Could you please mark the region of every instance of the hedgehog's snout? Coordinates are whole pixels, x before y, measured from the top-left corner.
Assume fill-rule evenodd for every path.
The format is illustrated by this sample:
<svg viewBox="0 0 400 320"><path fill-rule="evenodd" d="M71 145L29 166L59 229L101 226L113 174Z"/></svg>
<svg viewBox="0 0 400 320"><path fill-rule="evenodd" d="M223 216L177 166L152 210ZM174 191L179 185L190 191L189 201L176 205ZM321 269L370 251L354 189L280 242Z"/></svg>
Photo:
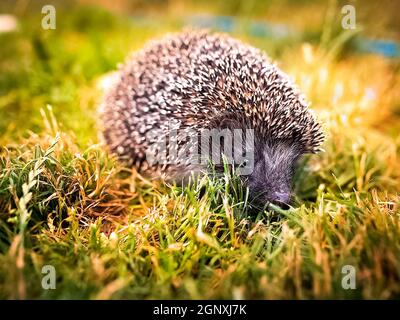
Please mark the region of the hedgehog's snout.
<svg viewBox="0 0 400 320"><path fill-rule="evenodd" d="M284 209L287 209L291 201L293 169L295 165L297 154L294 147L289 144L282 143L278 143L272 146L270 145L265 145L261 150L256 159L254 169L248 180L248 185L253 201L257 204L263 206L268 203L272 203Z"/></svg>
<svg viewBox="0 0 400 320"><path fill-rule="evenodd" d="M270 186L265 189L261 194L263 195L260 197L258 197L257 201L264 206L265 205L269 203L275 204L276 205L283 209L287 209L289 208L289 204L291 200L291 193L289 189L286 190L288 191L275 191L274 187Z"/></svg>
<svg viewBox="0 0 400 320"><path fill-rule="evenodd" d="M270 200L270 202L271 202L277 205L283 209L287 209L289 207L290 197L290 192L281 192L277 191L279 192L274 192Z"/></svg>
<svg viewBox="0 0 400 320"><path fill-rule="evenodd" d="M272 203L284 209L288 208L291 198L291 192L290 183L286 182L288 180L286 176L284 179L278 179L274 177L267 174L263 176L257 170L250 178L248 182L249 191L253 202L258 206L264 206L269 203Z"/></svg>

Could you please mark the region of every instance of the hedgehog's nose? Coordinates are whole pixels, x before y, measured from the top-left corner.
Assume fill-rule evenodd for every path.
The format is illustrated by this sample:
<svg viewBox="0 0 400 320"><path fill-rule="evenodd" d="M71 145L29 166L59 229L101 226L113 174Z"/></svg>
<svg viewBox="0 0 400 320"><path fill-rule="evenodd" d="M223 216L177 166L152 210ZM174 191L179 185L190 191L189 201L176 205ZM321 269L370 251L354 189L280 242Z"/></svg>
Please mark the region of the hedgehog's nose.
<svg viewBox="0 0 400 320"><path fill-rule="evenodd" d="M283 209L288 209L289 207L288 202L289 204L290 199L290 195L288 193L282 192L275 192L273 197L271 200L271 202L277 205Z"/></svg>

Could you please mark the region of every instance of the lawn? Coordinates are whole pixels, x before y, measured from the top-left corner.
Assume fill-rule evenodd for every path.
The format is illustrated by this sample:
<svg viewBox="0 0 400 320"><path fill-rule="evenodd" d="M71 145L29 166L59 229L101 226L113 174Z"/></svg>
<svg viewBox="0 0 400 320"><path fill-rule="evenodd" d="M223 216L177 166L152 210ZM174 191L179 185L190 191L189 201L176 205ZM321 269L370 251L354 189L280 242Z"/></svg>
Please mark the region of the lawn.
<svg viewBox="0 0 400 320"><path fill-rule="evenodd" d="M398 299L400 293L400 58L362 52L356 43L362 37L398 37L393 31L389 12L385 13L378 26L371 26L373 5L360 8L363 29L344 30L340 27L341 5L337 2L273 1L267 6L254 1L245 2L205 1L202 6L191 2L183 10L181 1L171 1L168 6L152 0L147 6L133 1L125 11L126 1L115 1L116 9L92 5L93 1L53 2L57 9L57 26L54 31L41 28L41 2L7 1L0 5L0 12L12 14L18 19L18 29L0 34L0 297L6 299L296 299ZM146 179L117 161L100 142L97 106L102 93L103 76L114 69L131 51L139 49L147 40L170 31L180 30L206 10L222 20L229 33L267 52L286 73L291 75L307 97L323 125L327 137L323 153L304 157L296 174L294 184L296 195L291 208L253 212L248 209L246 193L235 176L228 172L220 179L206 177L184 188ZM290 26L287 36L263 35L252 31L251 22L266 20ZM56 271L56 289L45 289L42 284L49 264ZM346 288L346 276L350 267L355 276L355 287Z"/></svg>

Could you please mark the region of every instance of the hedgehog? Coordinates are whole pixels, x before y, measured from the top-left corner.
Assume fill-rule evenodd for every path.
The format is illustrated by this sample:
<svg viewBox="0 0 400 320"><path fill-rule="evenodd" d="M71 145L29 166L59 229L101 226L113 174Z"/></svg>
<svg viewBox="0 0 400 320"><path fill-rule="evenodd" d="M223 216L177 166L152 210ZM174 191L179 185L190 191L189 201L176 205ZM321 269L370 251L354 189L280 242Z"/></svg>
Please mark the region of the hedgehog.
<svg viewBox="0 0 400 320"><path fill-rule="evenodd" d="M324 136L321 127L305 99L289 76L284 73L262 51L226 34L211 32L207 30L185 30L178 33L171 33L147 43L140 51L134 52L118 70L116 79L110 88L105 92L100 108L103 129L102 135L109 149L121 159L148 177L181 183L193 175L197 176L209 170L209 161L220 154L230 159L229 165L239 168L247 167L240 176L252 199L261 204L272 203L286 207L292 199L292 180L298 161L303 154L320 152ZM212 131L218 135L213 141L219 140L219 147L203 154L199 151L215 145L203 137L205 131L209 136ZM236 139L234 134L226 135L235 131L246 131L246 141ZM225 149L233 151L238 157L224 155ZM222 162L214 164L217 171L224 167Z"/></svg>

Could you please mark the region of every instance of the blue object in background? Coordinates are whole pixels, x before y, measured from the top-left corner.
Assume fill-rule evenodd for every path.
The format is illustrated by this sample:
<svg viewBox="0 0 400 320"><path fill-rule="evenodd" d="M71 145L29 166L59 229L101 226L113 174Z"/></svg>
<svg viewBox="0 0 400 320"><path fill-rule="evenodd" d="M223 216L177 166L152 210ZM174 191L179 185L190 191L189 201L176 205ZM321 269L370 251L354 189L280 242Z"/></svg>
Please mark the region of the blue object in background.
<svg viewBox="0 0 400 320"><path fill-rule="evenodd" d="M212 28L217 29L224 32L230 32L234 31L235 23L234 19L232 17L226 16L218 16L198 15L193 15L195 16L190 16L184 20L188 23L197 27L202 28Z"/></svg>
<svg viewBox="0 0 400 320"><path fill-rule="evenodd" d="M242 26L239 19L234 17L228 16L198 15L191 15L183 19L183 24L191 25L200 28L205 28L214 29L229 33L233 32ZM262 21L249 21L246 25L246 31L252 36L262 38L268 38L279 39L299 36L299 33L295 30L284 24L269 23ZM376 40L363 37L356 37L355 42L355 49L361 52L376 54L391 58L400 57L400 45L392 39L382 40ZM135 22L147 26L152 26L157 25L157 21L152 18L149 18L145 16L134 16Z"/></svg>
<svg viewBox="0 0 400 320"><path fill-rule="evenodd" d="M201 28L211 28L219 30L225 32L232 32L240 26L240 21L236 18L228 16L195 15L194 16L190 16L185 19L185 22L191 25ZM252 21L248 23L248 30L245 30L252 36L259 37L282 38L288 37L294 35L294 31L287 26L282 24L269 24L264 22L258 21Z"/></svg>
<svg viewBox="0 0 400 320"><path fill-rule="evenodd" d="M392 40L375 40L363 38L359 38L357 42L359 50L365 52L379 54L388 57L399 57L400 55L400 48L399 44Z"/></svg>
<svg viewBox="0 0 400 320"><path fill-rule="evenodd" d="M250 28L249 32L252 36L261 37L262 37L285 38L295 34L294 33L290 28L285 25L281 24L268 24L264 22L251 22L250 24Z"/></svg>

